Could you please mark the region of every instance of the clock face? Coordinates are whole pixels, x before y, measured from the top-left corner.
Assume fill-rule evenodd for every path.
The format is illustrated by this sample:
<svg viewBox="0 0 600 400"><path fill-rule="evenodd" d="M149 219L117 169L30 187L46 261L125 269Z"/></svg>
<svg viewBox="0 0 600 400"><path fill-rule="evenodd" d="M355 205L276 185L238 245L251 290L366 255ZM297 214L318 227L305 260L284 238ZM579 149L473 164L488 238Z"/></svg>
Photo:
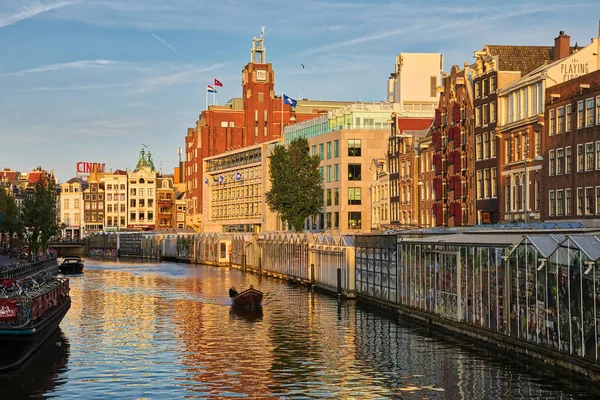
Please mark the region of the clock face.
<svg viewBox="0 0 600 400"><path fill-rule="evenodd" d="M256 79L259 81L265 81L266 79L266 71L264 70L257 70L256 73Z"/></svg>

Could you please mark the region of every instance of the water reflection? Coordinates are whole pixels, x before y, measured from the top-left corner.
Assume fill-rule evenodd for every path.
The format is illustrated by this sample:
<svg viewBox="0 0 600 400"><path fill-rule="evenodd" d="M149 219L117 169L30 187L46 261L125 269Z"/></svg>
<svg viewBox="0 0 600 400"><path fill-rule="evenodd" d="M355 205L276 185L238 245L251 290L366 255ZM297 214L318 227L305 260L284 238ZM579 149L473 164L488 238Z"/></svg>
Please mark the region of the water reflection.
<svg viewBox="0 0 600 400"><path fill-rule="evenodd" d="M34 354L19 367L4 373L0 375L0 399L35 398L52 397L57 387L64 384L65 381L59 377L66 372L66 368L69 355L69 342L66 338L61 329L59 327Z"/></svg>
<svg viewBox="0 0 600 400"><path fill-rule="evenodd" d="M573 398L586 395L586 389L545 381L513 364L500 361L485 353L414 327L407 321L396 321L355 305L273 279L244 274L236 270L175 264L123 263L86 260L86 276L71 282L73 306L61 326L71 340L68 364L45 380L32 380L26 391L22 384L10 386L11 393L55 396L66 399L91 398L219 398L239 396L254 398L399 398L462 399L493 398ZM232 308L227 291L230 286L248 287L252 284L265 293L265 306L258 310ZM0 375L0 384L7 380Z"/></svg>
<svg viewBox="0 0 600 400"><path fill-rule="evenodd" d="M257 322L262 321L263 317L263 307L257 307L253 308L249 307L238 307L232 306L229 313L232 319L244 320L248 322Z"/></svg>

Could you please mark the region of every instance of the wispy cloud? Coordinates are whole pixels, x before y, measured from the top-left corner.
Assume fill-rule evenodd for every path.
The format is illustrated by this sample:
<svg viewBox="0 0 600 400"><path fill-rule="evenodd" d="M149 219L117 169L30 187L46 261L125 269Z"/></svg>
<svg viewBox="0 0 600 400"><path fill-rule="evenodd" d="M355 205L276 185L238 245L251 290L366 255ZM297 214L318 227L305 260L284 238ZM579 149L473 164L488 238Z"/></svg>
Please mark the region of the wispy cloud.
<svg viewBox="0 0 600 400"><path fill-rule="evenodd" d="M177 53L177 50L166 41L157 35L153 33L152 34L157 40L165 45L174 52Z"/></svg>
<svg viewBox="0 0 600 400"><path fill-rule="evenodd" d="M81 2L81 0L64 0L47 3L38 0L27 2L16 10L11 12L0 13L0 28L11 25L30 18L34 17L39 14L64 7Z"/></svg>
<svg viewBox="0 0 600 400"><path fill-rule="evenodd" d="M99 60L80 60L62 63L57 63L39 66L39 67L27 69L19 71L4 73L0 75L18 76L22 76L30 74L50 72L56 72L68 70L79 70L92 68L113 67L122 67L131 66L133 64L111 60Z"/></svg>
<svg viewBox="0 0 600 400"><path fill-rule="evenodd" d="M138 91L145 92L165 87L191 83L196 83L207 77L205 73L221 68L227 65L229 63L219 63L204 67L190 69L185 71L163 75L144 78L137 80L134 84Z"/></svg>
<svg viewBox="0 0 600 400"><path fill-rule="evenodd" d="M123 83L109 83L105 84L85 85L64 86L60 86L48 87L44 86L29 88L16 89L12 90L2 91L0 92L9 93L16 93L39 92L69 91L88 90L95 90L108 89L128 87L132 84L127 82Z"/></svg>

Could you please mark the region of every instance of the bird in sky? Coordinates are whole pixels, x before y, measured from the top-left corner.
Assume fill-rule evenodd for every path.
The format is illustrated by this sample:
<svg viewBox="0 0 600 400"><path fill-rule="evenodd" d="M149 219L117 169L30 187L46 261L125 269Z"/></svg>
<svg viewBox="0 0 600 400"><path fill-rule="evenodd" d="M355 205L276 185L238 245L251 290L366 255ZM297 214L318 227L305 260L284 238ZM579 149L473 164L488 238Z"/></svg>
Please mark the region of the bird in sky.
<svg viewBox="0 0 600 400"><path fill-rule="evenodd" d="M304 64L301 64L302 68L304 69L305 68Z"/></svg>
<svg viewBox="0 0 600 400"><path fill-rule="evenodd" d="M143 143L141 144L146 148L150 146Z"/></svg>

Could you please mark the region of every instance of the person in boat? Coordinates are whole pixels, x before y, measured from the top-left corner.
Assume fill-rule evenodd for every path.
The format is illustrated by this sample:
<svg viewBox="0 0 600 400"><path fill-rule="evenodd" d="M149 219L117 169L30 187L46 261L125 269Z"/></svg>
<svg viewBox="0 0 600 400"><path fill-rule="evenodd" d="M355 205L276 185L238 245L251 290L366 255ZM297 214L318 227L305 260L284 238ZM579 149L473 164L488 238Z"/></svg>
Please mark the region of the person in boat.
<svg viewBox="0 0 600 400"><path fill-rule="evenodd" d="M236 286L232 286L229 290L229 297L232 298L238 295L238 293L235 287Z"/></svg>

